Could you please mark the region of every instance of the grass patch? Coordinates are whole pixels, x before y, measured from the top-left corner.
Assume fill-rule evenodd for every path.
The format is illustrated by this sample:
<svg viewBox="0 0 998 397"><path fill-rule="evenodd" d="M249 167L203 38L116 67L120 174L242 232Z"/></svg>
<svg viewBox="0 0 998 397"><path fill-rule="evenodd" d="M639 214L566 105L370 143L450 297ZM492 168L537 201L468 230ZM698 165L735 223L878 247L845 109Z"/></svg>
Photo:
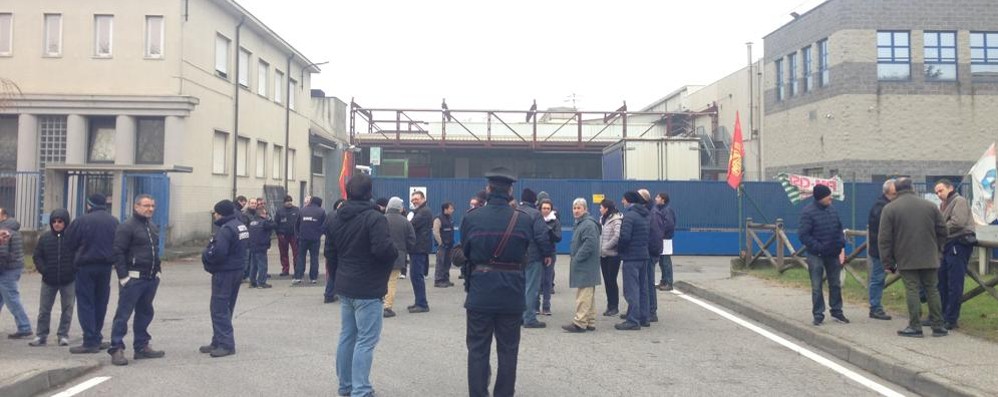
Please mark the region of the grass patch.
<svg viewBox="0 0 998 397"><path fill-rule="evenodd" d="M983 338L993 342L998 342L998 301L985 293L963 303L961 310L959 332ZM780 284L810 291L810 278L806 269L798 267L788 270L781 275L775 268L752 269L749 274L762 279L776 282ZM888 313L907 316L906 295L902 280L898 280L883 291L882 303ZM845 301L855 304L868 305L868 294L866 289L850 275L846 275L842 293ZM965 292L972 290L978 285L968 276L965 280ZM927 306L923 304L922 312L924 317L928 315ZM867 273L860 273L860 277L868 277ZM827 285L825 289L827 295Z"/></svg>

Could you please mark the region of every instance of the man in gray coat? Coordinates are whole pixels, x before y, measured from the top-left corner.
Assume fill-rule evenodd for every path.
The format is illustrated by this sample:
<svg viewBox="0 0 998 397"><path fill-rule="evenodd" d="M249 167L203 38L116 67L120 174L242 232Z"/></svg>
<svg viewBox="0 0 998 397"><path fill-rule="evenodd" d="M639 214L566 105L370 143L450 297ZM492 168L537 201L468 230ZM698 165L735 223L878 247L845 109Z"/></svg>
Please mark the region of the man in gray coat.
<svg viewBox="0 0 998 397"><path fill-rule="evenodd" d="M600 228L598 224L588 213L586 199L576 198L573 202L573 215L575 219L575 226L571 243L571 256L569 288L577 288L575 317L572 322L562 327L566 331L574 333L582 333L588 331L595 331L596 318L595 305L595 286L600 284Z"/></svg>
<svg viewBox="0 0 998 397"><path fill-rule="evenodd" d="M909 327L897 332L902 337L922 337L923 333L920 321L921 309L919 290L925 289L927 296L933 336L946 336L947 332L942 323L940 298L937 286L940 253L946 240L947 230L941 212L931 203L914 195L911 178L899 178L895 184L898 197L884 208L880 220L878 243L883 267L892 272L900 271L906 290L906 297L909 314Z"/></svg>
<svg viewBox="0 0 998 397"><path fill-rule="evenodd" d="M416 235L413 227L406 217L401 214L403 206L403 202L401 198L397 197L392 197L388 202L385 215L387 219L388 223L389 234L399 254L394 263L393 268L388 280L388 288L386 296L383 300L384 304L383 317L387 318L393 317L397 314L392 310L397 289L397 283L402 271L405 267L406 263L407 254L412 251L416 243Z"/></svg>

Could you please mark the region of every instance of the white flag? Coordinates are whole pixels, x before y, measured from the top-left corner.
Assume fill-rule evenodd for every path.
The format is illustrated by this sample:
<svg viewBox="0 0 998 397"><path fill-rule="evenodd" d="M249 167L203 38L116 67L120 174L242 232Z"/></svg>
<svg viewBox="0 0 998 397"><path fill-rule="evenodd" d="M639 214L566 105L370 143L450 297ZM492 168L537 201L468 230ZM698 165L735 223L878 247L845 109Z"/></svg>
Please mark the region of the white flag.
<svg viewBox="0 0 998 397"><path fill-rule="evenodd" d="M979 225L986 225L990 224L996 220L996 215L994 205L996 170L996 157L995 144L994 142L969 172L973 189L972 211L975 222Z"/></svg>

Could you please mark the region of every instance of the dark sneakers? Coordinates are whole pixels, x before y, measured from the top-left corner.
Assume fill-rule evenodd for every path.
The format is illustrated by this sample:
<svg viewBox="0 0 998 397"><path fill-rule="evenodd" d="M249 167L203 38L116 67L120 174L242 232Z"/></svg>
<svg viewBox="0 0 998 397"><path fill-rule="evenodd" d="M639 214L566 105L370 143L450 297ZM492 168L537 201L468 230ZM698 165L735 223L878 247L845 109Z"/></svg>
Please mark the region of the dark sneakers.
<svg viewBox="0 0 998 397"><path fill-rule="evenodd" d="M881 311L870 312L869 316L871 319L884 320L892 320L892 317L886 314L884 311L880 310Z"/></svg>
<svg viewBox="0 0 998 397"><path fill-rule="evenodd" d="M34 335L31 331L20 331L12 334L8 334L8 339L25 339L30 337Z"/></svg>
<svg viewBox="0 0 998 397"><path fill-rule="evenodd" d="M334 295L333 297L324 297L324 303L328 304L329 303L333 303L338 301L338 297Z"/></svg>
<svg viewBox="0 0 998 397"><path fill-rule="evenodd" d="M948 335L948 333L947 329L943 327L938 327L940 328L933 328L932 331L932 336L935 337L943 337Z"/></svg>
<svg viewBox="0 0 998 397"><path fill-rule="evenodd" d="M271 285L267 283L257 284L257 288L266 289L272 288L272 285Z"/></svg>
<svg viewBox="0 0 998 397"><path fill-rule="evenodd" d="M147 345L140 350L136 351L133 358L137 360L142 359L154 359L161 358L165 356L165 351L157 351L153 349Z"/></svg>
<svg viewBox="0 0 998 397"><path fill-rule="evenodd" d="M396 314L392 309L388 308L387 308L383 310L383 317L385 318L389 318L394 317L397 315Z"/></svg>
<svg viewBox="0 0 998 397"><path fill-rule="evenodd" d="M620 313L619 312L617 309L607 309L603 314L603 316L611 317L616 316Z"/></svg>
<svg viewBox="0 0 998 397"><path fill-rule="evenodd" d="M614 326L615 329L625 331L636 331L641 329L641 325L627 321L623 322L615 325Z"/></svg>
<svg viewBox="0 0 998 397"><path fill-rule="evenodd" d="M210 345L206 345L199 347L199 352L205 354L211 353L215 348L213 345L209 344Z"/></svg>
<svg viewBox="0 0 998 397"><path fill-rule="evenodd" d="M100 352L102 349L99 347L77 346L75 347L71 347L69 350L71 354L92 354Z"/></svg>
<svg viewBox="0 0 998 397"><path fill-rule="evenodd" d="M835 322L841 323L844 324L848 324L851 322L842 314L833 314L832 316Z"/></svg>
<svg viewBox="0 0 998 397"><path fill-rule="evenodd" d="M897 331L898 336L907 337L922 338L924 334L921 329L915 329L909 326L902 330Z"/></svg>
<svg viewBox="0 0 998 397"><path fill-rule="evenodd" d="M823 321L823 318L819 318L815 317L812 322L812 323L814 326L818 326L822 325Z"/></svg>
<svg viewBox="0 0 998 397"><path fill-rule="evenodd" d="M219 347L216 347L215 349L210 352L210 356L214 358L218 358L228 356L235 354L235 351Z"/></svg>
<svg viewBox="0 0 998 397"><path fill-rule="evenodd" d="M959 329L959 327L958 323L948 323L948 322L944 324L944 328L947 330L952 330Z"/></svg>
<svg viewBox="0 0 998 397"><path fill-rule="evenodd" d="M425 307L413 305L414 306L410 306L407 308L409 313L425 313L430 311L429 307Z"/></svg>
<svg viewBox="0 0 998 397"><path fill-rule="evenodd" d="M586 332L586 328L582 328L573 323L572 323L565 325L561 328L568 332L573 333L584 333Z"/></svg>
<svg viewBox="0 0 998 397"><path fill-rule="evenodd" d="M113 349L108 351L111 356L111 361L113 365L118 366L124 366L128 364L128 360L125 358L124 354L123 349Z"/></svg>
<svg viewBox="0 0 998 397"><path fill-rule="evenodd" d="M523 324L523 328L537 329L542 328L546 328L546 323L539 321L535 321L535 322Z"/></svg>

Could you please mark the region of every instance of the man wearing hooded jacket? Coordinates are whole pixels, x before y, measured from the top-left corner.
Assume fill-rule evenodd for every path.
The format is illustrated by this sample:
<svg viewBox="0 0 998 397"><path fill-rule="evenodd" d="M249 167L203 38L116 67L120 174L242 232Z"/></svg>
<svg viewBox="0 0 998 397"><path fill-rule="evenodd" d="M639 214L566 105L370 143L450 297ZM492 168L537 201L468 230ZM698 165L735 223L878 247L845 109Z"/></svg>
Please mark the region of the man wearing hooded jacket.
<svg viewBox="0 0 998 397"><path fill-rule="evenodd" d="M50 330L51 313L57 293L61 299L61 316L57 333L59 346L69 346L68 334L72 321L73 308L75 300L75 286L76 268L73 263L74 255L69 236L65 233L71 219L68 211L60 208L53 211L50 216L50 231L45 233L40 237L34 250L33 257L36 269L42 276L38 321L36 331L36 338L28 345L35 346L43 346L47 344L47 337Z"/></svg>

